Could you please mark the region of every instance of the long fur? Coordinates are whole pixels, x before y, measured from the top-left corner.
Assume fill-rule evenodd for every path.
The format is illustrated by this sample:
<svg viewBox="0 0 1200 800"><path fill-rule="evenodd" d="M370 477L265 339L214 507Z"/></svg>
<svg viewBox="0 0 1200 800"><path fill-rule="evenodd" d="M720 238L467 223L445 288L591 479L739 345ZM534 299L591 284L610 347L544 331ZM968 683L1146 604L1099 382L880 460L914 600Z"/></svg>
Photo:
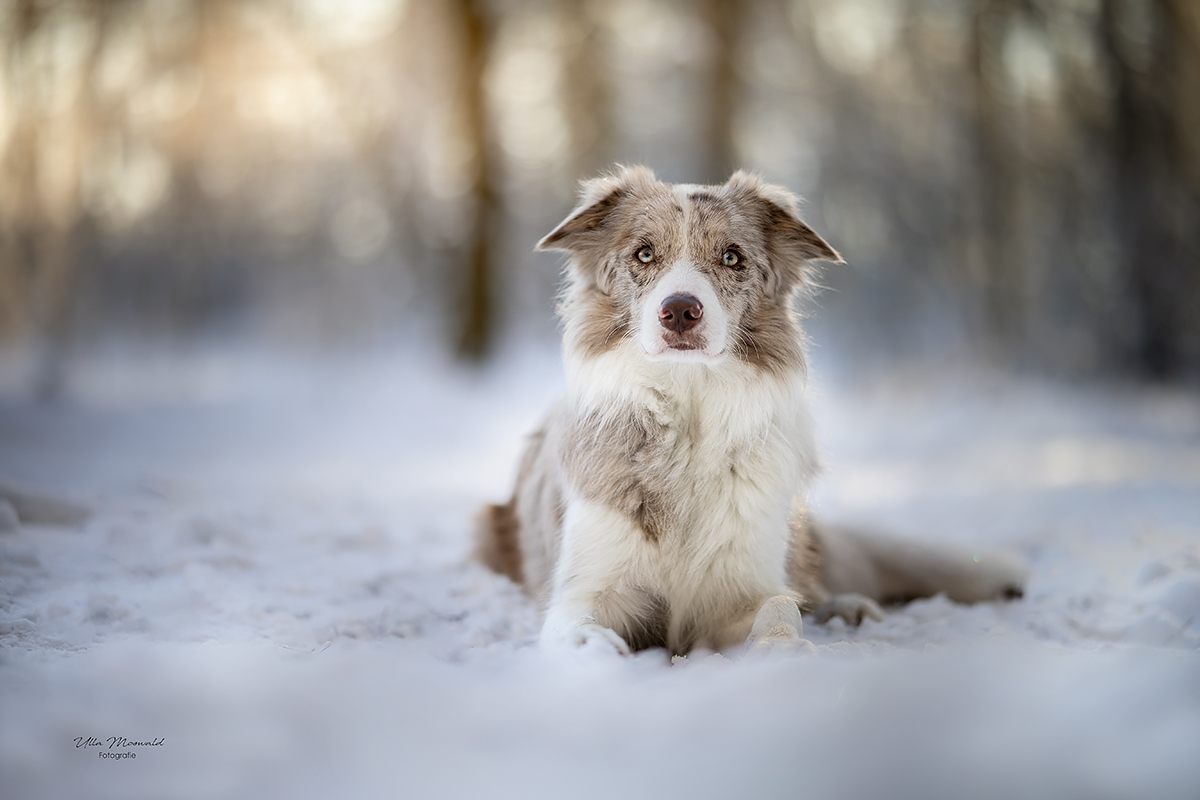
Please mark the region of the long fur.
<svg viewBox="0 0 1200 800"><path fill-rule="evenodd" d="M973 601L1019 586L1019 565L980 569L974 558L832 534L802 519L803 493L818 470L818 455L807 405L802 332L792 308L796 296L811 287L811 261L840 261L836 252L799 219L796 197L741 171L720 187L660 183L646 168L633 167L584 184L579 205L538 247L568 252L567 284L561 302L567 392L529 441L511 502L487 508L481 518L479 552L485 563L521 583L544 607L543 645L598 644L622 652L656 646L682 654L696 647L720 650L744 643L753 630L791 630L779 609L800 606L857 619L880 614L874 601L952 589Z"/></svg>

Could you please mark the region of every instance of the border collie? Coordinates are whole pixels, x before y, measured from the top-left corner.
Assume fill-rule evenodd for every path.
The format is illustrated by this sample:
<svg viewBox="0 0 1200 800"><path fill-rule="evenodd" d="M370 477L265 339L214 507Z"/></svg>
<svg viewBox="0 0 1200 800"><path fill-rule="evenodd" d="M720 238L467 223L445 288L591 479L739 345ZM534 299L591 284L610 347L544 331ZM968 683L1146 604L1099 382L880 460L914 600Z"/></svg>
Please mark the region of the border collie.
<svg viewBox="0 0 1200 800"><path fill-rule="evenodd" d="M813 612L819 623L837 615L856 625L864 616L882 619L880 604L944 592L955 601L971 602L1020 594L1025 570L1015 558L998 552L983 555L821 527L803 515L803 493L818 471L818 456L807 401L803 335L792 304L812 286L812 262L842 260L800 217L794 194L740 171L720 186L663 183L644 167L629 167L583 184L580 204L537 248L567 251L567 281L561 303L567 392L528 441L511 502L486 508L479 529L478 554L487 565L521 583L544 607L541 646L596 646L624 654L657 646L679 655L695 649L786 646L802 642L800 611Z"/></svg>

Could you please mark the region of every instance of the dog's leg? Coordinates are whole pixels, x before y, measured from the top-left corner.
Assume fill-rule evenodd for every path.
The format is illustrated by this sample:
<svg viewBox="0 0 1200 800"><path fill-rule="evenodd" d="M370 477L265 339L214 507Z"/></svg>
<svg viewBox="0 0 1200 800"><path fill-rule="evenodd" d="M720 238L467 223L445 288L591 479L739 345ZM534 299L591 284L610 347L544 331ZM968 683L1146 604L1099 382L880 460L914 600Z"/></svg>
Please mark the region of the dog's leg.
<svg viewBox="0 0 1200 800"><path fill-rule="evenodd" d="M746 647L752 652L768 650L811 648L812 644L807 642L802 638L803 626L799 608L796 598L785 595L778 595L767 599L755 614L749 634L745 640Z"/></svg>
<svg viewBox="0 0 1200 800"><path fill-rule="evenodd" d="M574 499L569 504L563 525L561 549L555 571L553 588L540 637L540 645L548 648L595 646L625 655L631 653L631 647L621 636L601 621L623 612L602 602L605 597L619 598L629 593L616 591L616 587L636 583L632 566L639 549L647 546L644 534L631 519L601 504L581 499Z"/></svg>
<svg viewBox="0 0 1200 800"><path fill-rule="evenodd" d="M836 594L831 592L824 579L829 558L829 543L825 528L816 524L811 518L802 518L793 523L791 533L792 538L788 564L789 586L803 598L802 607L806 613L811 612L818 624L824 624L837 615L851 625L857 626L868 617L880 622L884 615L876 601L857 590L853 591L839 586Z"/></svg>
<svg viewBox="0 0 1200 800"><path fill-rule="evenodd" d="M855 626L860 625L864 618L868 617L876 621L882 621L884 617L883 611L875 601L863 595L854 592L831 595L817 606L813 611L813 617L818 624L824 624L837 615L849 624Z"/></svg>
<svg viewBox="0 0 1200 800"><path fill-rule="evenodd" d="M720 630L712 639L699 641L696 646L706 649L711 648L721 653L744 649L750 652L780 649L796 649L812 646L803 637L803 625L800 613L800 598L790 594L781 594L770 597Z"/></svg>
<svg viewBox="0 0 1200 800"><path fill-rule="evenodd" d="M621 655L629 655L632 651L629 645L614 631L596 622L593 609L587 603L574 603L567 601L557 601L547 612L538 644L544 649L557 649L594 648L604 651L611 651Z"/></svg>
<svg viewBox="0 0 1200 800"><path fill-rule="evenodd" d="M492 504L485 506L476 519L476 538L475 557L495 572L505 575L518 584L523 582L523 562L519 538L519 524L515 511L515 501L502 505Z"/></svg>

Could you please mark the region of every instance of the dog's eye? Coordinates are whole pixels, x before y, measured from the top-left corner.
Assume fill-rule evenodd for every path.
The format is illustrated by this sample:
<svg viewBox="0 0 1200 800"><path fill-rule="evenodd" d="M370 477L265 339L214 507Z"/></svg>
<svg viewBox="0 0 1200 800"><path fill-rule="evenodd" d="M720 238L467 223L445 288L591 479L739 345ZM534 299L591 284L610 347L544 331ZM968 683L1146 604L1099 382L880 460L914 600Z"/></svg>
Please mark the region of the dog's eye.
<svg viewBox="0 0 1200 800"><path fill-rule="evenodd" d="M727 249L722 256L722 264L727 267L735 267L740 263L741 257L739 253L732 249Z"/></svg>
<svg viewBox="0 0 1200 800"><path fill-rule="evenodd" d="M649 246L647 245L640 248L636 253L637 259L643 263L651 263L654 259L654 250Z"/></svg>

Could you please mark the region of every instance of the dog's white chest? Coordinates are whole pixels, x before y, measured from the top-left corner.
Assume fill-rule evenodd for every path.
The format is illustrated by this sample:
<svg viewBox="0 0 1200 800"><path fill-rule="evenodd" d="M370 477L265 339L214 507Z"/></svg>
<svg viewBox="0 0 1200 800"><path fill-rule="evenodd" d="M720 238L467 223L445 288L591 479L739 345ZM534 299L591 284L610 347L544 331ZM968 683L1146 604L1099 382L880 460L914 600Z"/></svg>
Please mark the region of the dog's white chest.
<svg viewBox="0 0 1200 800"><path fill-rule="evenodd" d="M749 567L754 553L766 549L775 552L787 539L787 515L793 498L804 489L806 465L813 450L803 423L804 410L788 407L782 397L748 398L745 392L723 392L726 386L699 386L689 402L680 403L681 416L672 422L675 450L663 463L669 473L670 499L675 523L661 543L665 563L695 569L722 570L716 553L738 556L724 561Z"/></svg>
<svg viewBox="0 0 1200 800"><path fill-rule="evenodd" d="M801 489L808 463L814 461L814 446L803 397L797 386L764 380L760 376L736 374L715 376L707 375L655 395L668 410L664 412L679 452L669 462L682 488L690 483L697 507L731 505L750 510L755 504L780 494L789 495Z"/></svg>
<svg viewBox="0 0 1200 800"><path fill-rule="evenodd" d="M719 521L725 523L756 517L764 504L774 504L798 489L795 445L781 428L777 419L744 413L734 416L706 413L698 408L693 414L674 421L672 428L674 449L663 461L665 483L674 488L671 494L680 519L694 529L710 529Z"/></svg>
<svg viewBox="0 0 1200 800"><path fill-rule="evenodd" d="M654 615L647 607L665 609L668 641L679 643L737 614L738 609L786 590L786 557L790 532L788 518L792 503L816 468L815 449L800 375L775 377L734 362L713 366L648 362L639 353L621 354L568 366L569 397L561 455L566 488L563 552L557 580L595 598L602 623L618 629Z"/></svg>
<svg viewBox="0 0 1200 800"><path fill-rule="evenodd" d="M661 531L647 531L654 543L646 559L663 564L666 576L688 573L693 582L695 570L740 569L761 570L762 561L778 557L787 540L787 516L791 504L815 468L815 451L801 382L774 380L752 371L730 368L722 371L696 365L632 373L635 380L623 384L626 394L606 407L611 414L646 419L645 439L627 464L613 466L628 470L630 482L663 512Z"/></svg>

